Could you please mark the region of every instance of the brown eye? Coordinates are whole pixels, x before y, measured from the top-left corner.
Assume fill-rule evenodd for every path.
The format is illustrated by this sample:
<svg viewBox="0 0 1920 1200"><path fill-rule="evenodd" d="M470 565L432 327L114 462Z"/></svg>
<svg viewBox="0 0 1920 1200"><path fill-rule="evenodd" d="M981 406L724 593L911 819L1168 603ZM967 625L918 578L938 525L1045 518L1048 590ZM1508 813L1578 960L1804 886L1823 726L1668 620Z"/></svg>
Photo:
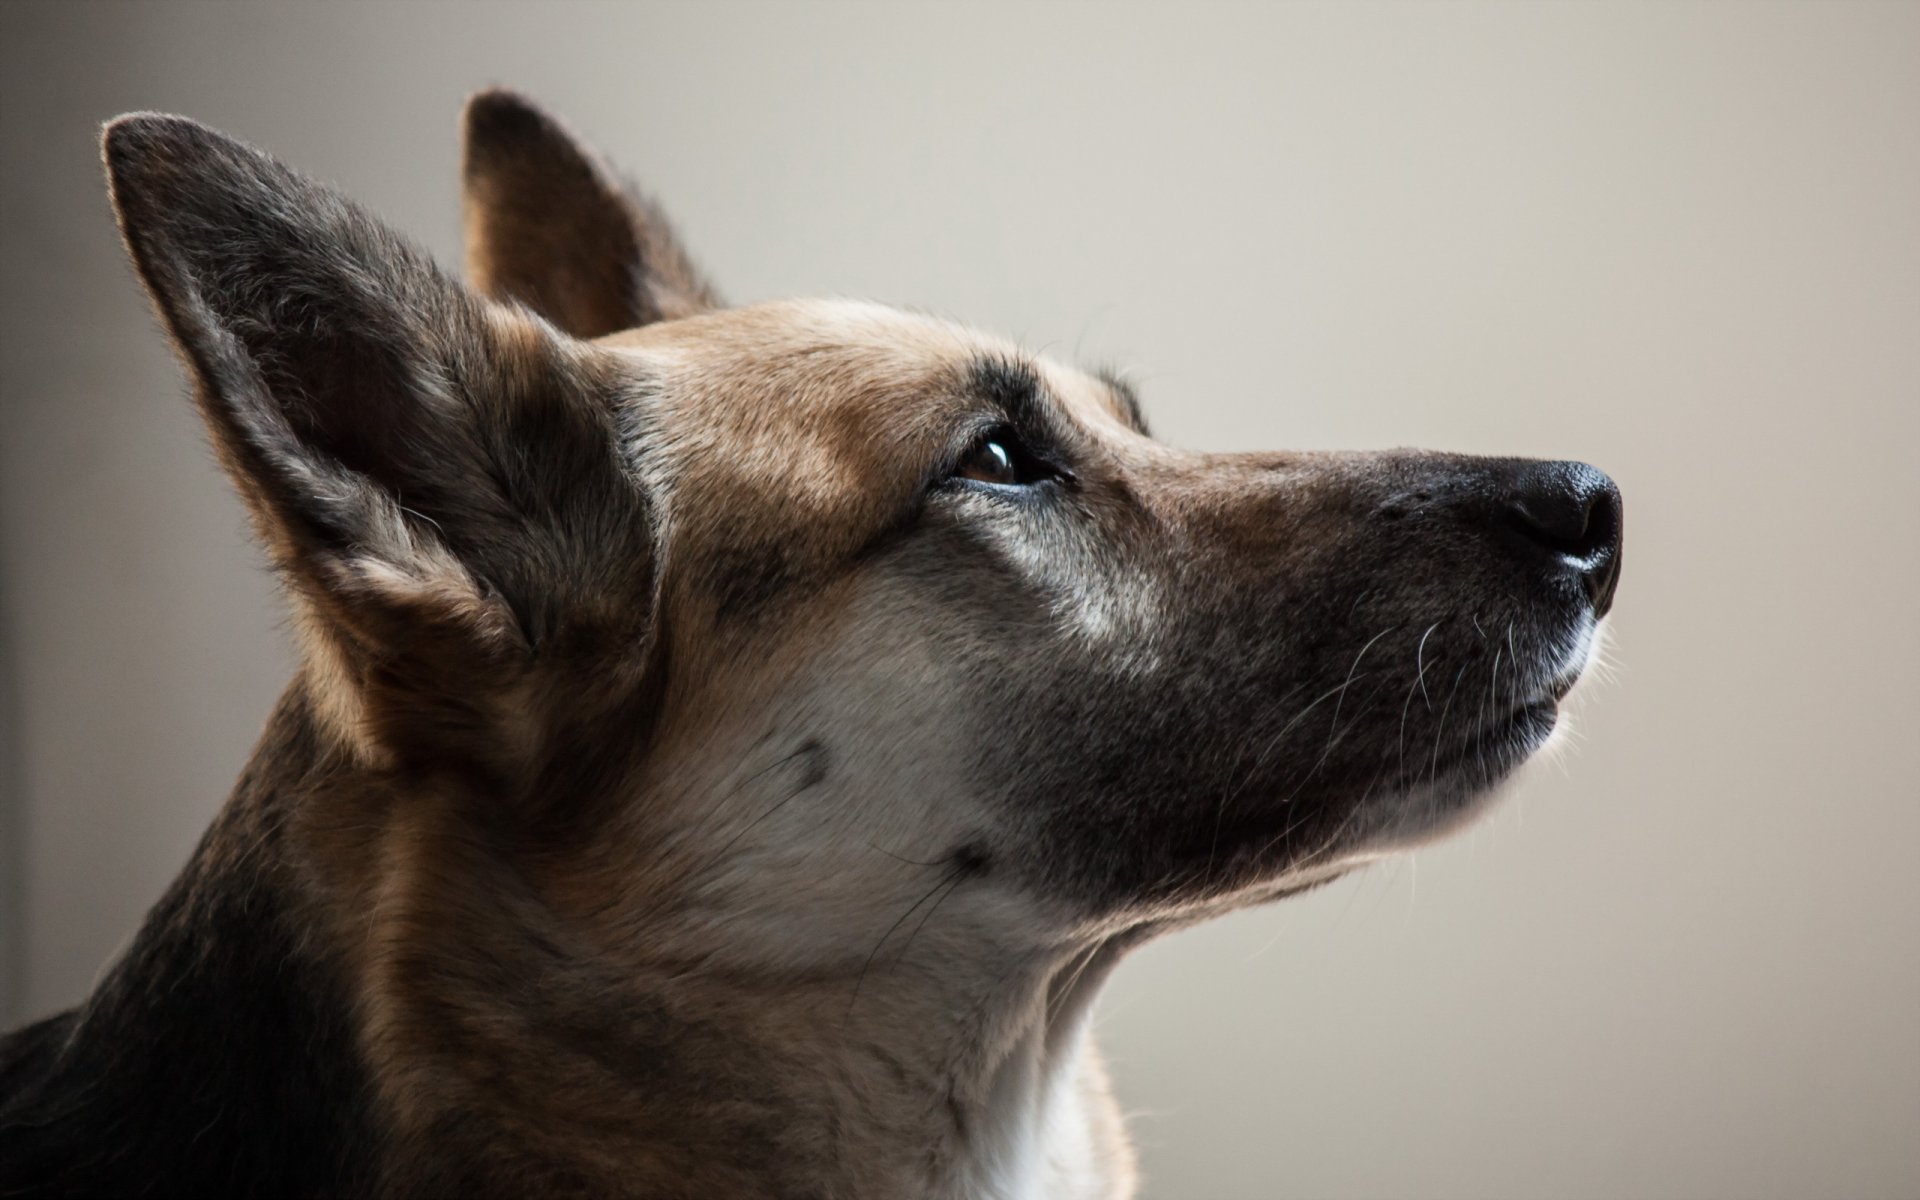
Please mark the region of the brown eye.
<svg viewBox="0 0 1920 1200"><path fill-rule="evenodd" d="M982 439L969 449L954 471L957 477L983 483L1013 485L1022 482L1013 452L1004 440L990 436Z"/></svg>
<svg viewBox="0 0 1920 1200"><path fill-rule="evenodd" d="M1047 482L1071 480L1072 476L1068 470L1031 451L1011 427L1003 424L987 430L972 443L953 467L947 479L1000 488L1028 488Z"/></svg>

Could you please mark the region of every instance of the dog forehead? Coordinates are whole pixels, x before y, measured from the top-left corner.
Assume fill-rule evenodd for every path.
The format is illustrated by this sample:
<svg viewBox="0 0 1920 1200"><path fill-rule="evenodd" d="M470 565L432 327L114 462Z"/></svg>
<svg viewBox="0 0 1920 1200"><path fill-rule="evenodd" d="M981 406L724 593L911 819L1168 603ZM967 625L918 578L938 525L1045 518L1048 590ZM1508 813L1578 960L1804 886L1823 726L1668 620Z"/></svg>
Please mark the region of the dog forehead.
<svg viewBox="0 0 1920 1200"><path fill-rule="evenodd" d="M835 440L844 452L877 439L884 450L940 430L936 419L964 397L971 374L984 362L1018 362L1029 368L1045 389L1077 422L1096 430L1127 428L1127 419L1111 390L1083 373L1027 355L1007 341L942 318L865 301L819 299L775 302L644 327L602 338L597 344L641 357L658 380L660 397L670 415L684 417L686 426L719 425L734 439L758 440L759 436Z"/></svg>
<svg viewBox="0 0 1920 1200"><path fill-rule="evenodd" d="M672 390L695 391L707 396L717 392L759 393L776 384L815 390L837 386L862 394L887 385L906 390L921 387L980 353L1007 352L1008 348L959 324L874 303L845 300L793 300L720 311L609 335L596 344L639 355ZM827 403L835 397L821 395L812 398Z"/></svg>
<svg viewBox="0 0 1920 1200"><path fill-rule="evenodd" d="M1003 399L981 383L996 374L984 367L1009 367L1033 380L1035 394L1095 438L1130 436L1119 401L1107 386L1080 372L1034 359L1008 342L935 317L857 301L810 300L773 303L661 323L600 339L596 345L628 356L647 380L644 423L662 451L657 461L684 558L734 554L742 548L776 546L789 574L841 558L896 522L927 482L928 472L967 427L979 428Z"/></svg>

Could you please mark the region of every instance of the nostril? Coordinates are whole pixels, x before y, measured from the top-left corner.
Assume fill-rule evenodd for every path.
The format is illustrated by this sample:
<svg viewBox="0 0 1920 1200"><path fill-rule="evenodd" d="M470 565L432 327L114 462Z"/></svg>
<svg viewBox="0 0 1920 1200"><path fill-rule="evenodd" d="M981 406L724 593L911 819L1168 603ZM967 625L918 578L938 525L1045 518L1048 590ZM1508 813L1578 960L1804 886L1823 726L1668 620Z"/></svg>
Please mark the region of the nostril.
<svg viewBox="0 0 1920 1200"><path fill-rule="evenodd" d="M1511 522L1528 542L1563 559L1578 570L1599 616L1607 612L1617 580L1623 516L1619 489L1607 475L1588 464L1573 462L1542 462L1529 464L1514 476L1505 509Z"/></svg>
<svg viewBox="0 0 1920 1200"><path fill-rule="evenodd" d="M1605 486L1593 492L1588 501L1585 524L1579 542L1578 552L1581 556L1590 557L1597 553L1610 552L1619 543L1621 530L1621 502L1617 488L1607 477L1601 476Z"/></svg>
<svg viewBox="0 0 1920 1200"><path fill-rule="evenodd" d="M1548 550L1583 559L1610 546L1619 534L1619 493L1610 479L1596 469L1581 463L1552 462L1529 465L1516 479L1506 505L1510 518L1527 538Z"/></svg>

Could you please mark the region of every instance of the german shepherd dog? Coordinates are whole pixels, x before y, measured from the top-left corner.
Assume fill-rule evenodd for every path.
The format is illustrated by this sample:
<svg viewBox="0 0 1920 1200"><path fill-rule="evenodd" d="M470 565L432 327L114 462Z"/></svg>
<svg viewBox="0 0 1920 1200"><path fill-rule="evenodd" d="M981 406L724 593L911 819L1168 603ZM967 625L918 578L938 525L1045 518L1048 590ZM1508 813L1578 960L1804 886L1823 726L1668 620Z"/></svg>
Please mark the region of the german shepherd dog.
<svg viewBox="0 0 1920 1200"><path fill-rule="evenodd" d="M651 206L556 121L515 94L487 91L465 110L466 284L332 191L188 119L143 113L113 121L103 139L113 203L133 261L197 387L198 405L290 596L303 656L228 804L126 954L82 1006L14 1032L0 1047L0 1194L300 1197L1115 1197L1133 1190L1133 1162L1088 1031L1091 1001L1121 955L1155 934L1302 890L1459 826L1550 733L1616 591L1623 513L1612 481L1584 464L1404 452L1202 454L1152 441L1131 389L927 315L838 300L723 307Z"/></svg>

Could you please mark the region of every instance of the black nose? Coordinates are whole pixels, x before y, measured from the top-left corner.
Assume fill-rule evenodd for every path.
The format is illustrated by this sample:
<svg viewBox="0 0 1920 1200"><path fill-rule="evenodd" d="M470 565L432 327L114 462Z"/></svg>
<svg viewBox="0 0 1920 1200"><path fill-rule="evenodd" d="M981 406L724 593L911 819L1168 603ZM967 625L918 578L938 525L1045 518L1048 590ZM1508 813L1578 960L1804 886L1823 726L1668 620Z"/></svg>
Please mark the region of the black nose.
<svg viewBox="0 0 1920 1200"><path fill-rule="evenodd" d="M1618 488L1607 475L1588 464L1566 461L1530 463L1515 474L1506 503L1507 516L1526 542L1580 575L1598 618L1610 609L1619 576L1622 535L1622 501Z"/></svg>

